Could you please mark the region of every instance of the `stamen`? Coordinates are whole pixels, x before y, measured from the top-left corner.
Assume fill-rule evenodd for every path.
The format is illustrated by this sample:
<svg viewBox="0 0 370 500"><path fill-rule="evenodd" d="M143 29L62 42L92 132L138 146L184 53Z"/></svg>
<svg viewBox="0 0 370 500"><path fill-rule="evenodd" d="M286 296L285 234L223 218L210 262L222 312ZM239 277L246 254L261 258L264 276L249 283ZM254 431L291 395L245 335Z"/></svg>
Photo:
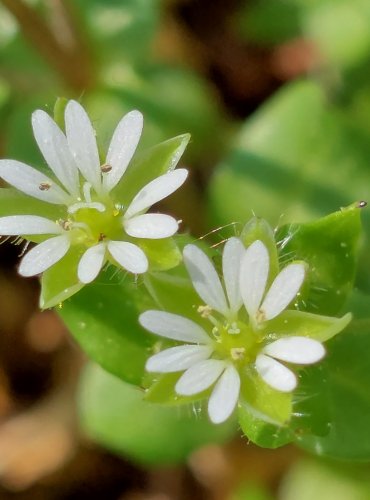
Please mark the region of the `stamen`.
<svg viewBox="0 0 370 500"><path fill-rule="evenodd" d="M108 164L104 164L100 166L102 173L107 173L111 171L112 170L112 166Z"/></svg>
<svg viewBox="0 0 370 500"><path fill-rule="evenodd" d="M218 327L214 326L211 331L213 336L218 339L219 337L220 339L220 334L219 329Z"/></svg>
<svg viewBox="0 0 370 500"><path fill-rule="evenodd" d="M91 203L91 189L92 187L90 183L89 182L85 182L83 186L83 193L85 200L87 203Z"/></svg>
<svg viewBox="0 0 370 500"><path fill-rule="evenodd" d="M51 188L51 184L47 182L44 182L40 183L38 187L39 187L39 190L43 191L47 191Z"/></svg>
<svg viewBox="0 0 370 500"><path fill-rule="evenodd" d="M98 241L101 242L106 238L106 235L102 233L100 233L99 236Z"/></svg>
<svg viewBox="0 0 370 500"><path fill-rule="evenodd" d="M262 309L259 309L256 314L256 318L257 322L264 322L266 320L265 313Z"/></svg>
<svg viewBox="0 0 370 500"><path fill-rule="evenodd" d="M197 311L203 318L208 319L212 312L212 308L208 305L200 305L197 309Z"/></svg>
<svg viewBox="0 0 370 500"><path fill-rule="evenodd" d="M69 220L60 219L56 222L66 231L67 231L71 230L73 223L73 222Z"/></svg>

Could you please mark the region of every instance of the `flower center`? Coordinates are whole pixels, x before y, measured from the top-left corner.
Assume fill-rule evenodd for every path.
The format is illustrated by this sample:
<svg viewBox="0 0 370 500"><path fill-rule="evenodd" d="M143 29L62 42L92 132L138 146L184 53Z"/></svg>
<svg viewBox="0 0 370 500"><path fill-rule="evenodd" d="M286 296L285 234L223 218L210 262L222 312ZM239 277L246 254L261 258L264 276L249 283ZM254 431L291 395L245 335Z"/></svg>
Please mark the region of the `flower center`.
<svg viewBox="0 0 370 500"><path fill-rule="evenodd" d="M263 340L262 336L255 332L251 326L241 321L233 321L229 322L226 320L215 325L212 330L212 335L215 340L215 351L216 357L220 357L220 359L229 359L235 364L243 366L244 365L255 361L257 355L261 348L261 344Z"/></svg>
<svg viewBox="0 0 370 500"><path fill-rule="evenodd" d="M89 247L105 240L122 240L124 233L122 222L123 209L113 204L112 200L104 200L104 203L96 199L91 199L90 192L85 192L85 201L79 201L69 206L66 218L58 221L65 231L69 231L71 244L81 244Z"/></svg>

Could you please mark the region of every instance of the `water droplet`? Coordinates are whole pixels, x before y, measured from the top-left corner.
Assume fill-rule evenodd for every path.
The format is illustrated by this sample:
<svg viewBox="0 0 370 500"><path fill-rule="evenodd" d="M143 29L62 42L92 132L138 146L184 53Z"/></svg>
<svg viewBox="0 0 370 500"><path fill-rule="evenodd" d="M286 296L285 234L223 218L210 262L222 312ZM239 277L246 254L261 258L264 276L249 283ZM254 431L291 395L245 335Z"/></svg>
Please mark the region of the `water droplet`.
<svg viewBox="0 0 370 500"><path fill-rule="evenodd" d="M357 205L358 208L363 208L367 206L367 202L363 200L361 201L359 201Z"/></svg>

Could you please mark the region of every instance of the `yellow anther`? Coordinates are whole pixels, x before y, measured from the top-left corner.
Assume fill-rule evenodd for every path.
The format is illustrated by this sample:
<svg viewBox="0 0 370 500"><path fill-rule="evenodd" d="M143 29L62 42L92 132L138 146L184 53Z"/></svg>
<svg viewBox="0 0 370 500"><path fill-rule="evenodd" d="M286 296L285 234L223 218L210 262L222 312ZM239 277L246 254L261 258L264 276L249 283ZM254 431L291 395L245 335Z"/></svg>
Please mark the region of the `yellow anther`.
<svg viewBox="0 0 370 500"><path fill-rule="evenodd" d="M197 308L197 312L204 318L208 318L210 316L212 312L212 308L208 305L201 305Z"/></svg>

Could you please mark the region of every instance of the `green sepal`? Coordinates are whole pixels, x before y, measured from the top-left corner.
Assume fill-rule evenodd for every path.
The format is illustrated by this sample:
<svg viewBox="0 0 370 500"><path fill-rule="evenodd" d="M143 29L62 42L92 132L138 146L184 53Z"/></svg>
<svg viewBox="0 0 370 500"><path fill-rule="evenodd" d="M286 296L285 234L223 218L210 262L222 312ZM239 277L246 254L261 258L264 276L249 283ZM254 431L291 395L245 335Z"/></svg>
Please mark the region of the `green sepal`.
<svg viewBox="0 0 370 500"><path fill-rule="evenodd" d="M23 193L13 188L0 188L0 216L21 215L35 215L44 217L53 220L57 220L66 214L63 206L44 202Z"/></svg>
<svg viewBox="0 0 370 500"><path fill-rule="evenodd" d="M244 227L240 235L240 238L246 247L250 246L254 241L259 240L266 246L269 254L269 277L267 286L269 285L279 272L279 268L278 253L273 230L266 220L259 217L253 217Z"/></svg>
<svg viewBox="0 0 370 500"><path fill-rule="evenodd" d="M291 224L284 226L278 231L277 238L280 249L280 259L301 259L309 265L309 270L305 286L301 292L301 309L321 314L333 315L340 312L353 288L358 255L359 240L361 235L360 204L356 203L346 208L313 222L298 224Z"/></svg>
<svg viewBox="0 0 370 500"><path fill-rule="evenodd" d="M65 121L64 117L65 109L67 105L68 101L68 99L64 97L58 97L54 105L53 113L53 117L55 122L63 132L65 129Z"/></svg>
<svg viewBox="0 0 370 500"><path fill-rule="evenodd" d="M246 437L255 444L261 447L273 449L283 446L291 442L293 438L291 430L289 428L275 425L271 423L267 423L264 419L261 419L259 414L254 409L244 402L241 402L238 412L239 424Z"/></svg>
<svg viewBox="0 0 370 500"><path fill-rule="evenodd" d="M139 190L155 178L175 168L185 149L190 139L190 134L184 134L163 142L141 153L135 155L123 177L111 193L116 202L122 204L127 207Z"/></svg>
<svg viewBox="0 0 370 500"><path fill-rule="evenodd" d="M184 372L183 371L178 373L172 373L161 375L156 380L145 393L144 399L149 402L167 405L181 405L193 403L208 398L211 392L211 388L191 396L182 396L177 394L175 390L175 385Z"/></svg>
<svg viewBox="0 0 370 500"><path fill-rule="evenodd" d="M65 300L73 295L83 288L84 285L78 280L77 271L78 264L84 251L84 247L80 246L72 246L64 257L44 272L41 278L41 290L39 304L41 309L45 309L53 307L60 304Z"/></svg>
<svg viewBox="0 0 370 500"><path fill-rule="evenodd" d="M201 300L193 288L192 283L183 265L179 266L164 273L147 273L144 277L144 282L147 289L156 304L156 309L162 309L171 313L178 314L197 321L203 323L197 310L196 306L200 304Z"/></svg>
<svg viewBox="0 0 370 500"><path fill-rule="evenodd" d="M292 412L292 397L291 393L285 393L275 390L265 383L253 368L243 370L241 374L241 398L247 404L241 405L245 409L248 407L254 411L256 416L269 423L279 426L286 425L290 420Z"/></svg>
<svg viewBox="0 0 370 500"><path fill-rule="evenodd" d="M165 271L175 267L182 261L182 255L173 237L169 238L166 238L154 240L155 239L137 239L135 242L145 253L149 261L149 267L150 271Z"/></svg>
<svg viewBox="0 0 370 500"><path fill-rule="evenodd" d="M264 334L269 337L269 341L283 337L292 336L299 336L308 337L323 342L328 340L346 328L353 316L349 313L340 318L325 316L304 312L292 310L287 310L282 312L279 316L267 322L260 331Z"/></svg>

